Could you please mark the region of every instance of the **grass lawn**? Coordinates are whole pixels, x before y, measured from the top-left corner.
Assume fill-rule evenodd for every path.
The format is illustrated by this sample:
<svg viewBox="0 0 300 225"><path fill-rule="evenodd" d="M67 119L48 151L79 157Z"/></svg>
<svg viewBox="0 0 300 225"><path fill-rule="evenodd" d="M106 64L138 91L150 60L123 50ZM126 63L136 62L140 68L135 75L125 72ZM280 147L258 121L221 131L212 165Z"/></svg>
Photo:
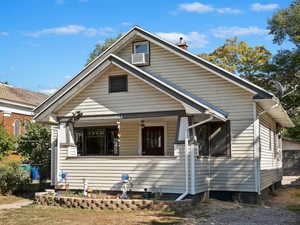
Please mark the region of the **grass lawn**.
<svg viewBox="0 0 300 225"><path fill-rule="evenodd" d="M122 212L106 211L98 211L75 209L51 208L44 208L35 206L25 207L25 208L9 210L0 210L0 225L26 225L30 224L49 225L139 225L146 224L144 225L176 224L184 219L176 217L169 213L153 211Z"/></svg>
<svg viewBox="0 0 300 225"><path fill-rule="evenodd" d="M7 195L7 196L0 195L0 205L2 204L6 204L13 203L17 201L22 200L23 198L11 195Z"/></svg>

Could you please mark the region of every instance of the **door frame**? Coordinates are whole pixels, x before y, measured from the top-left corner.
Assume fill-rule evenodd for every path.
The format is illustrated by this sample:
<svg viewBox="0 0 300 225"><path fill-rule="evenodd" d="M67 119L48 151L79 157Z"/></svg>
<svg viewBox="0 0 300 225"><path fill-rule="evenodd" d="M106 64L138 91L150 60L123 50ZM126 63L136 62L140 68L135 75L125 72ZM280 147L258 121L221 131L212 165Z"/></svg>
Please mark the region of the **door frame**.
<svg viewBox="0 0 300 225"><path fill-rule="evenodd" d="M144 122L144 127L147 127L160 126L164 128L164 156L167 156L167 141L167 122ZM138 151L138 155L142 156L142 126L139 126L139 138Z"/></svg>

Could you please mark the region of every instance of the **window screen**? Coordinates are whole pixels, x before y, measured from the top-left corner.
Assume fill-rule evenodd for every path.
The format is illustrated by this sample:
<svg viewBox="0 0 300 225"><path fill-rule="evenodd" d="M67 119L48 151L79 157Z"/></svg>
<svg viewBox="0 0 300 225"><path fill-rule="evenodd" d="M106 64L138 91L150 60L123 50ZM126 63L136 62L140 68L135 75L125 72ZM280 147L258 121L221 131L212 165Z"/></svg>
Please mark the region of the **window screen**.
<svg viewBox="0 0 300 225"><path fill-rule="evenodd" d="M109 79L109 93L120 92L124 92L128 91L128 79L127 75L121 75L119 76L110 76Z"/></svg>
<svg viewBox="0 0 300 225"><path fill-rule="evenodd" d="M228 121L226 122L213 122L202 125L195 128L196 136L199 149L199 155L204 156L211 156L215 157L224 156L230 156L230 148L231 150L230 141L231 140L230 133L230 122Z"/></svg>

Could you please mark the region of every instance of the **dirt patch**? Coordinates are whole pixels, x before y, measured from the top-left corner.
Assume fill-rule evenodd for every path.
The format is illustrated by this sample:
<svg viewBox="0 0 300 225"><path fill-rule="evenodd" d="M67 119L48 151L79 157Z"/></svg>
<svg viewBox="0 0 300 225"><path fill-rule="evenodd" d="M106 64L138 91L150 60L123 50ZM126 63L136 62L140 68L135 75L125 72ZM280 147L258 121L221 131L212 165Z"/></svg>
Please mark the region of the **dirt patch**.
<svg viewBox="0 0 300 225"><path fill-rule="evenodd" d="M0 195L0 205L4 204L8 204L16 202L25 199L23 198L12 195L8 195L6 196Z"/></svg>
<svg viewBox="0 0 300 225"><path fill-rule="evenodd" d="M264 199L264 204L271 207L276 207L285 208L290 206L291 205L299 205L300 207L300 186L294 186L296 187L288 186L284 186L269 195L265 201Z"/></svg>

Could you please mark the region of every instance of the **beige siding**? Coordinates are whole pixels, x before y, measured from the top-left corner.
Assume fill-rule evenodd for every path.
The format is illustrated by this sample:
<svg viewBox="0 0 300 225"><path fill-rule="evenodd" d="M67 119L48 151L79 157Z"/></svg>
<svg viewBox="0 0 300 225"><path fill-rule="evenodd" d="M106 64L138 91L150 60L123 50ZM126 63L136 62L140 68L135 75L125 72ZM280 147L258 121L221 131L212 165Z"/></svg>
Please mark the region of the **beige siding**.
<svg viewBox="0 0 300 225"><path fill-rule="evenodd" d="M108 93L108 77L111 75L122 75L127 73L115 67L103 74L91 84L73 98L57 112L58 116L70 116L73 111L81 111L85 115L96 115L125 113L142 112L178 110L183 110L182 105L170 97L131 75L128 75L128 92L112 93Z"/></svg>
<svg viewBox="0 0 300 225"><path fill-rule="evenodd" d="M83 178L87 179L89 186L94 189L99 190L120 190L121 186L121 175L127 172L132 179L133 183L132 191L144 191L144 188L155 192L178 193L183 193L185 190L185 178L184 163L183 159L172 157L161 158L157 157L116 157L118 158L110 157L83 157L66 159L67 153L67 149L61 147L60 160L61 160L60 169L68 173L68 181L70 185L70 189L83 189Z"/></svg>
<svg viewBox="0 0 300 225"><path fill-rule="evenodd" d="M260 150L261 148L260 155L260 166L261 174L260 172L261 180L261 190L262 190L274 183L282 179L282 152L278 145L276 150L274 147L274 134L276 131L276 123L266 112L259 117L260 125ZM263 111L260 107L257 107L257 112L259 113ZM276 154L274 153L279 152Z"/></svg>
<svg viewBox="0 0 300 225"><path fill-rule="evenodd" d="M212 165L212 170L216 171L225 171L228 178L224 179L219 175L215 176L211 183L214 190L228 190L253 191L255 190L253 154L253 105L252 94L237 86L219 77L211 72L200 67L188 61L153 43L150 43L150 56L151 66L146 66L141 68L154 74L161 76L166 79L173 82L178 86L203 99L229 113L229 119L231 120L232 154L232 158L220 159L216 159ZM130 62L131 48L131 43L117 53L121 57ZM198 186L205 185L200 182ZM239 170L236 169L239 163ZM202 181L202 178L197 179Z"/></svg>

